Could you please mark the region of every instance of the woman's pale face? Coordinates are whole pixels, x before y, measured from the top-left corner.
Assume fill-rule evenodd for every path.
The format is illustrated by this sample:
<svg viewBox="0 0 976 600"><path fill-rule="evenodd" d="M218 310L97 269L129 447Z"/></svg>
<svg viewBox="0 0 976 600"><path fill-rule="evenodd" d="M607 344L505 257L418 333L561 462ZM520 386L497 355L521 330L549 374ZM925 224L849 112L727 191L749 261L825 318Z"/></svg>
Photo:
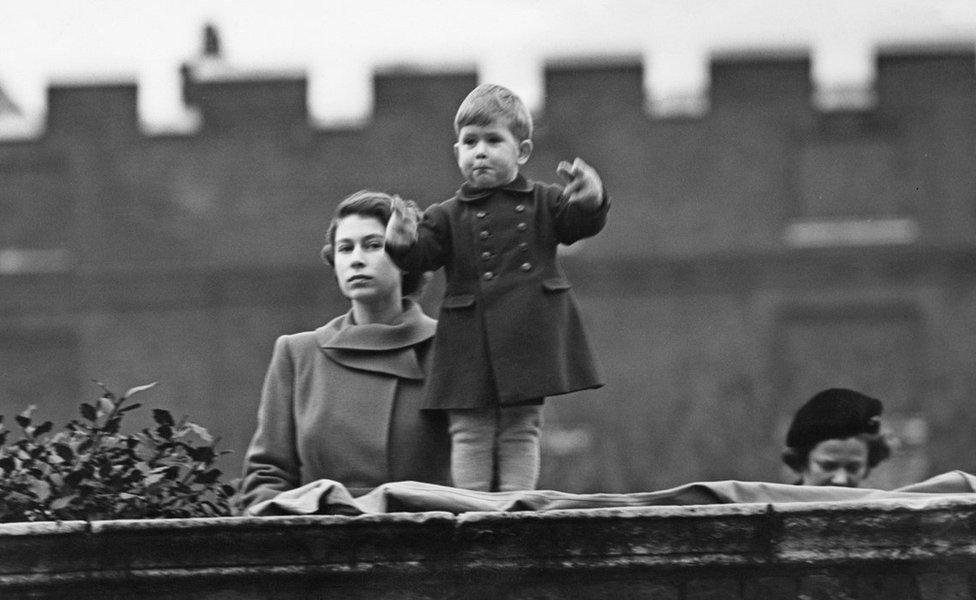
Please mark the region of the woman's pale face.
<svg viewBox="0 0 976 600"><path fill-rule="evenodd" d="M352 301L370 304L389 302L399 303L401 291L401 273L384 250L384 241L386 228L377 218L353 214L342 218L336 228L334 244L334 269L341 292Z"/></svg>
<svg viewBox="0 0 976 600"><path fill-rule="evenodd" d="M805 469L800 473L802 485L827 486L858 487L867 475L869 470L868 461L868 447L865 441L856 436L844 439L831 439L820 442L810 451Z"/></svg>

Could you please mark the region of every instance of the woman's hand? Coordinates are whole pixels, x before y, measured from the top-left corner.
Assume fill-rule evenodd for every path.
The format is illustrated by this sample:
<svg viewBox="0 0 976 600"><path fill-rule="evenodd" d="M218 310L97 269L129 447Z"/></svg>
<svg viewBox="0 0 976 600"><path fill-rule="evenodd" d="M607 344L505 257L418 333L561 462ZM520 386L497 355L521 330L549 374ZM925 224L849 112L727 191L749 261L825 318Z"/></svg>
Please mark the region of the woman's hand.
<svg viewBox="0 0 976 600"><path fill-rule="evenodd" d="M414 201L405 201L398 196L394 195L391 202L391 216L387 224L385 238L386 246L396 250L409 248L417 241L418 233L418 224L421 214L420 210Z"/></svg>
<svg viewBox="0 0 976 600"><path fill-rule="evenodd" d="M581 159L577 157L572 164L567 161L561 161L557 167L557 173L567 181L563 194L569 203L577 203L584 207L594 211L599 209L603 200L603 187L601 179L595 170Z"/></svg>

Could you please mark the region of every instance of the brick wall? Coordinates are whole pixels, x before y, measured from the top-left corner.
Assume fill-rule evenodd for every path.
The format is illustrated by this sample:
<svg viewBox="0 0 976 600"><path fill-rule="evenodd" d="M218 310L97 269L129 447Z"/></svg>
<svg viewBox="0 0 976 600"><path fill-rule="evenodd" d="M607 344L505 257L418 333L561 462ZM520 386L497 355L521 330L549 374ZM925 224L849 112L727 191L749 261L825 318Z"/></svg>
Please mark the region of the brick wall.
<svg viewBox="0 0 976 600"><path fill-rule="evenodd" d="M571 491L638 491L709 478L782 480L778 457L785 421L796 406L819 388L844 384L884 398L900 435L923 432L900 446L898 467L875 473L875 485L892 486L955 467L973 471L976 418L969 408L976 389L976 163L976 62L972 51L918 48L879 55L874 109L826 114L812 109L809 59L728 57L713 62L709 112L701 118L660 120L646 115L641 63L550 65L529 176L552 181L557 161L579 154L600 170L614 201L606 231L570 250L565 260L607 382L604 389L549 401L542 486ZM196 79L190 69L184 96L201 114L201 128L192 135L144 136L137 126L135 85L59 86L49 90L48 131L39 139L0 143L0 210L0 250L59 250L61 261L48 270L13 270L0 254L0 336L9 341L0 355L0 413L9 415L42 397L41 414L62 421L95 392L92 377L119 388L159 380L150 401L208 424L236 454L225 465L234 473L252 430L262 376L276 335L318 326L345 308L317 254L331 210L344 195L364 187L392 190L425 204L450 196L459 182L451 151L453 111L477 79L474 73L383 72L375 77L375 112L362 127L317 129L308 126L304 79L292 76L254 80ZM827 219L867 225L900 218L916 236L865 246L843 241L810 248L790 242L791 227ZM436 284L424 304L437 310Z"/></svg>

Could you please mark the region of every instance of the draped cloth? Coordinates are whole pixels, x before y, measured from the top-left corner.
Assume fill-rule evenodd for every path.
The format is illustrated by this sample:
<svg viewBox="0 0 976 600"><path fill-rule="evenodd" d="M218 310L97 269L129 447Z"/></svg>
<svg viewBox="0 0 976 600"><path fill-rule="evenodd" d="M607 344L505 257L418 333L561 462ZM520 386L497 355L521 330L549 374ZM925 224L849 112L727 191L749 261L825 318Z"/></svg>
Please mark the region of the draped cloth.
<svg viewBox="0 0 976 600"><path fill-rule="evenodd" d="M444 511L457 514L472 511L510 512L515 511L546 511L564 509L612 508L742 503L855 502L891 499L896 500L928 500L953 496L976 498L976 476L959 470L941 474L921 482L893 490L862 488L822 487L733 480L691 483L659 491L628 493L600 493L580 494L546 490L510 492L480 492L412 481L400 481L384 484L363 495L356 497L340 483L325 478L288 491L252 507L250 515L289 515L333 514L354 515L406 512Z"/></svg>

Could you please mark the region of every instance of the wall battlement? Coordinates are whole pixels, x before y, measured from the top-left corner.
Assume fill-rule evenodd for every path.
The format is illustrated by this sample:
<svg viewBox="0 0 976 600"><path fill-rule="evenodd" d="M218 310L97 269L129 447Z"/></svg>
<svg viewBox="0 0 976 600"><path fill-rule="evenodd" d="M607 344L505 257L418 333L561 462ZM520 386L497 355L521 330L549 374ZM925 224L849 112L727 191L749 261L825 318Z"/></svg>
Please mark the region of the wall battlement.
<svg viewBox="0 0 976 600"><path fill-rule="evenodd" d="M639 57L603 63L562 61L541 66L543 104L538 112L545 116L551 104L561 102L559 78L570 74L575 80L573 95L602 96L617 110L638 102L649 118L700 117L729 106L749 105L756 110L824 110L814 104L818 89L811 76L811 57L802 54L761 56L744 54L714 57L709 66L709 81L695 106L707 107L704 112L656 111L646 85L647 75ZM315 125L308 108L309 82L301 72L232 75L218 69L195 69L191 62L183 71L183 98L187 109L197 117L187 133L210 131L269 131L302 127L327 133L332 127ZM909 102L937 102L968 97L972 105L976 92L976 62L971 48L921 48L881 51L877 54L873 81L860 91L854 107L841 105L836 109L869 111L881 106L897 106ZM138 132L137 84L133 83L113 85L54 84L49 88L47 117L43 129L52 136L65 130L109 128L117 132ZM369 117L358 127L369 128L371 122L392 111L399 114L432 110L449 113L456 105L456 95L478 83L475 71L424 71L417 69L385 69L372 74L373 95ZM586 74L602 74L599 89L588 85ZM445 95L444 85L452 89Z"/></svg>

